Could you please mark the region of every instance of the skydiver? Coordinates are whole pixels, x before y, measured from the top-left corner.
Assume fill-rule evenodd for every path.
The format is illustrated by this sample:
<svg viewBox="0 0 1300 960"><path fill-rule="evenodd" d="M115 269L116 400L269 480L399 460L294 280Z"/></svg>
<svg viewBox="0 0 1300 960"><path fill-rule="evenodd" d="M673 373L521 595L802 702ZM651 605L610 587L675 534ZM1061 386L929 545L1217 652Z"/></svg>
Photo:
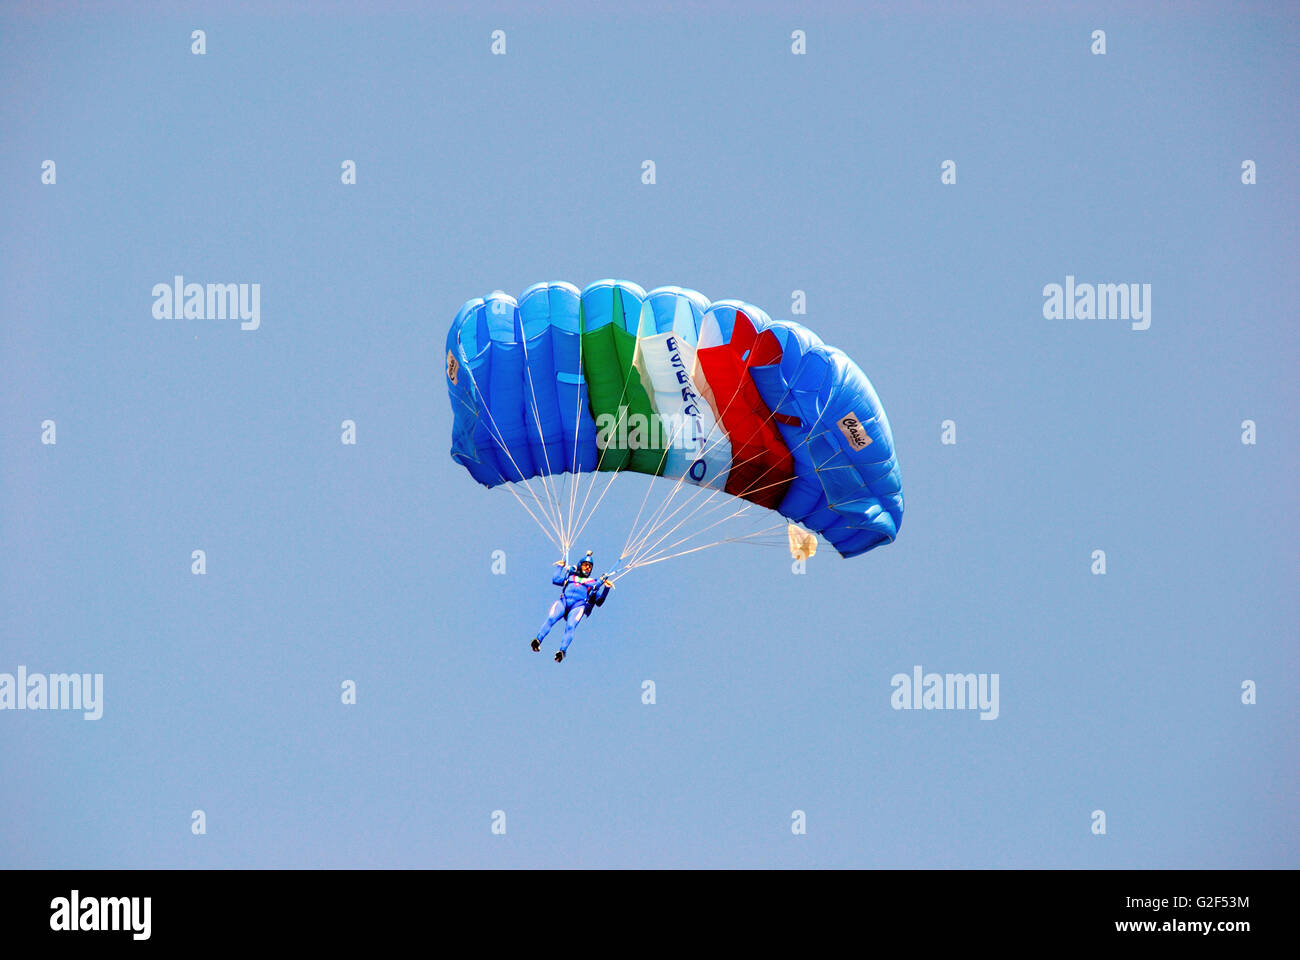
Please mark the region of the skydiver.
<svg viewBox="0 0 1300 960"><path fill-rule="evenodd" d="M546 621L530 645L533 652L539 652L541 644L555 624L562 619L566 622L562 643L554 658L557 663L562 662L573 639L578 623L604 602L613 583L608 579L608 574L598 579L591 576L594 567L591 551L587 551L585 557L576 567L569 565L563 560L556 561L554 565L561 568L553 574L552 583L561 587L561 596L553 605Z"/></svg>

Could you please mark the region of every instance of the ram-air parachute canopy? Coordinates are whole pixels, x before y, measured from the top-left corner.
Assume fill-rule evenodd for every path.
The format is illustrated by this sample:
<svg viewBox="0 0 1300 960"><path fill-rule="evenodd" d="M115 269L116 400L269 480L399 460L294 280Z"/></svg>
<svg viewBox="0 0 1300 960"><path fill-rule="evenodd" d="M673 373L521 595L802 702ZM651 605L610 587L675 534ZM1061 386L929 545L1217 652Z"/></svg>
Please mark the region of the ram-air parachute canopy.
<svg viewBox="0 0 1300 960"><path fill-rule="evenodd" d="M764 508L827 540L846 558L894 541L903 515L902 485L890 426L875 390L857 363L798 323L772 320L758 307L734 299L711 302L693 290L668 285L648 292L627 281L601 280L581 291L565 282L536 283L517 300L499 291L467 302L456 315L447 338L446 375L454 416L451 455L488 488L506 484L565 556L590 515L573 487L586 476L594 487L597 474L630 472L659 476L674 481L665 499L630 536L617 567L622 570L704 548L681 549L686 519L669 505L682 491L711 500L738 498L742 509ZM513 488L528 487L532 505ZM792 554L797 549L792 527L788 533Z"/></svg>

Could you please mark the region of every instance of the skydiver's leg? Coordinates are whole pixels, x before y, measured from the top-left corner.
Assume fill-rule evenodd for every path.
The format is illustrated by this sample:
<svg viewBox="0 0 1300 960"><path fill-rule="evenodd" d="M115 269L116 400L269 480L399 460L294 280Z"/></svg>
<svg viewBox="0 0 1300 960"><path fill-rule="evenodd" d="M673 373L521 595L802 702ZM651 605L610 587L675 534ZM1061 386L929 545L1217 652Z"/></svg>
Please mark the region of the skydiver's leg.
<svg viewBox="0 0 1300 960"><path fill-rule="evenodd" d="M557 600L553 605L547 619L538 633L535 639L539 642L545 639L554 625L564 618L565 614L565 608L562 600Z"/></svg>
<svg viewBox="0 0 1300 960"><path fill-rule="evenodd" d="M585 604L578 604L570 610L566 619L566 625L563 639L560 649L560 653L565 653L573 640L577 625L583 617L585 612Z"/></svg>

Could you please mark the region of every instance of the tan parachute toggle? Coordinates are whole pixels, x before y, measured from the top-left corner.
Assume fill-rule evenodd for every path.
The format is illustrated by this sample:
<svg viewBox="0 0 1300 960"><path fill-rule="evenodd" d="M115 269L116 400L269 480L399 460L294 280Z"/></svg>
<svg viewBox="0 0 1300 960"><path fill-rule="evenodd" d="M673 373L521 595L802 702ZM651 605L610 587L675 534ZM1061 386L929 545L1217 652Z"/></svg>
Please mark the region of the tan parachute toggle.
<svg viewBox="0 0 1300 960"><path fill-rule="evenodd" d="M816 535L794 524L788 524L789 547L792 557L798 560L805 560L815 555L817 547L817 539Z"/></svg>

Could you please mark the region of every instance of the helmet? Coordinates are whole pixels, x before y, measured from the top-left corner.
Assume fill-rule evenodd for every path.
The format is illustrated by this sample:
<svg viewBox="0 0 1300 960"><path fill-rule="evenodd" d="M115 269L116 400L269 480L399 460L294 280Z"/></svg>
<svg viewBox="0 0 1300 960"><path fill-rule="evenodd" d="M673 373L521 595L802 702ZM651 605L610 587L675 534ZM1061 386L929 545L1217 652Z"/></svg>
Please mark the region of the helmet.
<svg viewBox="0 0 1300 960"><path fill-rule="evenodd" d="M594 563L592 553L592 551L588 550L585 555L582 561L579 562L578 567L580 568L583 564L587 564L594 570Z"/></svg>

